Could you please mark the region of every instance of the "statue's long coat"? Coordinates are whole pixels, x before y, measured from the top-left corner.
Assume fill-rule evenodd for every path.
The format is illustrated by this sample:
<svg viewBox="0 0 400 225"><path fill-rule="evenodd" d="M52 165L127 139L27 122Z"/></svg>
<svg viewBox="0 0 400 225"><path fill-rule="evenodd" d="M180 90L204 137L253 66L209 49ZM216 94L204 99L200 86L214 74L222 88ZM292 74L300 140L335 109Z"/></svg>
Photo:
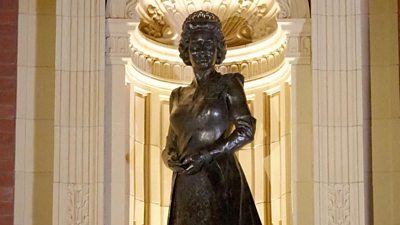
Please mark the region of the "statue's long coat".
<svg viewBox="0 0 400 225"><path fill-rule="evenodd" d="M210 150L217 146L225 149L223 154L218 155L209 163L203 166L200 171L192 175L173 173L170 211L167 225L262 225L259 217L248 185L240 165L234 153L238 148L249 142L253 138L255 130L255 119L251 116L243 89L243 76L239 74L233 74L221 75L217 73L207 85L200 88L192 85L175 89L171 94L170 101L171 123L163 156L175 154L182 158L188 155Z"/></svg>

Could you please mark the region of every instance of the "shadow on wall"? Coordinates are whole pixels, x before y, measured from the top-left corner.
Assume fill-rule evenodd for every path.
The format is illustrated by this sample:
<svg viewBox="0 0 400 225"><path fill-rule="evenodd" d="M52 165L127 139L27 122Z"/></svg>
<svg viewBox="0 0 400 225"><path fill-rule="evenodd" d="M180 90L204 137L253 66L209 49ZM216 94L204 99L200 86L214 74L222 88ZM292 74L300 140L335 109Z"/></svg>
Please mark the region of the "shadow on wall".
<svg viewBox="0 0 400 225"><path fill-rule="evenodd" d="M32 123L33 127L33 152L32 197L32 224L37 225L52 225L53 195L53 180L54 146L54 112L55 90L55 49L56 27L56 1L48 0L36 0L36 32L33 38L36 42L34 70L32 78L28 78L27 82L32 81L30 85L34 91L32 106L34 110Z"/></svg>

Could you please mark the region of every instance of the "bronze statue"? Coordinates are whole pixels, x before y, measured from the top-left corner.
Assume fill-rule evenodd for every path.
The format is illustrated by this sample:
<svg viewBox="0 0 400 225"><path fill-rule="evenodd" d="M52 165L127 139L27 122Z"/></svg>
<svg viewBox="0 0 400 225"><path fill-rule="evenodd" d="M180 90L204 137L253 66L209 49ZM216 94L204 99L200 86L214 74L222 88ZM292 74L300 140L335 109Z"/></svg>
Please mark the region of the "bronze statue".
<svg viewBox="0 0 400 225"><path fill-rule="evenodd" d="M179 47L180 55L184 63L193 67L195 78L190 85L172 90L170 98L170 126L167 138L167 143L162 155L165 163L173 172L171 200L168 225L262 225L259 217L249 188L243 172L234 152L254 139L256 120L251 116L243 88L244 79L243 75L236 73L222 75L215 70L215 64L220 64L225 59L226 47L220 21L216 15L206 11L197 11L188 16L183 25L183 31Z"/></svg>

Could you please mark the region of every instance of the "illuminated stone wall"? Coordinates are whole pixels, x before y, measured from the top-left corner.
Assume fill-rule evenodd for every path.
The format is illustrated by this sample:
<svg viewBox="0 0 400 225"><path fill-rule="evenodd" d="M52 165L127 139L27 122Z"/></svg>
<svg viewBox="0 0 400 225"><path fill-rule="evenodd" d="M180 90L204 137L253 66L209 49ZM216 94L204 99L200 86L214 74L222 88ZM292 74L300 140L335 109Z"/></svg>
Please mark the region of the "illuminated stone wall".
<svg viewBox="0 0 400 225"><path fill-rule="evenodd" d="M108 0L107 21L103 31L104 2L91 0L28 1L20 0L18 22L17 98L16 121L14 221L15 225L48 224L67 224L79 221L83 214L82 224L165 224L169 200L171 172L160 162L159 154L164 145L166 129L168 125L168 95L178 82L155 79L151 76L135 76L138 80L131 79L134 71L124 69L132 58L128 31L132 31L139 20L134 10L136 0ZM398 224L399 193L398 182L398 119L399 104L398 39L398 1L346 1L349 12L343 10L343 1L314 0L312 13L306 10L307 0L278 0L282 11L278 16L282 31L289 34L284 51L288 64L277 64L278 69L284 68L285 79L277 81L272 86L254 81L262 77L252 77L246 84L246 91L252 111L258 120L256 140L238 153L265 224L361 224L372 215L375 224ZM357 140L367 140L369 134L362 130L369 121L359 103L364 104L368 96L365 92L367 69L371 70L371 124L372 159L368 160L368 146L357 142L357 147L346 147L354 144L356 139L347 132L357 130ZM368 175L368 164L372 161L373 198L365 192L367 183L362 174ZM349 64L347 68L324 67L323 60L333 59ZM351 181L341 177L336 168L356 172ZM353 121L355 116L362 119L354 124L331 124L323 121ZM350 114L340 116L335 112L339 108ZM369 42L365 42L365 27L369 28ZM10 160L1 158L2 166L9 166ZM366 209L372 198L373 211ZM370 56L370 65L365 64L365 57ZM8 204L0 212L9 213ZM354 158L344 158L346 151ZM351 60L356 60L356 67L352 67ZM368 17L364 12L369 3ZM336 151L340 143L345 147ZM337 27L335 18L342 22ZM336 42L343 39L347 45ZM188 74L184 83L192 78ZM370 54L360 54L368 49ZM102 59L104 50L107 58Z"/></svg>
<svg viewBox="0 0 400 225"><path fill-rule="evenodd" d="M16 139L15 192L14 225L37 224L51 224L53 213L53 187L54 165L54 115L55 93L55 70L56 8L55 1L47 0L40 1L19 1L19 14L18 18L19 30L18 39L17 113L16 128L17 132Z"/></svg>
<svg viewBox="0 0 400 225"><path fill-rule="evenodd" d="M254 141L241 149L237 154L256 202L257 209L264 224L291 224L291 130L291 111L290 68L287 64L281 71L277 72L281 75L280 79L269 82L261 80L245 83L245 89L250 109L257 120L256 136ZM127 71L131 90L130 125L130 177L131 183L130 208L131 212L130 223L143 224L166 224L170 199L172 172L163 163L161 159L161 152L164 147L169 124L169 96L171 89L177 86L166 82L161 83L151 82L145 83L139 79L143 75L132 69Z"/></svg>
<svg viewBox="0 0 400 225"><path fill-rule="evenodd" d="M190 66L178 77L174 70L161 67L158 74L152 74L153 70L147 58L152 56L151 52L157 51L156 56L165 51L165 55L173 55L165 60L178 61L177 53L170 49L162 50L145 45L140 45L143 39L134 39L132 46L127 45L129 38L126 31L135 36L135 24L126 19L108 19L107 48L107 71L114 75L107 80L112 83L109 94L112 96L109 102L114 106L110 110L112 138L110 152L112 164L110 178L111 197L106 197L111 204L109 217L114 221L126 221L126 205L117 203L126 196L126 191L130 192L129 215L129 223L148 224L165 224L167 217L170 193L171 172L163 164L160 159L160 154L163 147L169 122L168 102L170 91L178 85L183 85L193 79ZM303 170L311 164L299 161L295 164L299 170L292 176L292 167L291 118L292 97L290 75L296 76L296 84L298 92L296 109L300 114L296 119L296 130L302 134L298 139L296 151L298 155L308 155L310 146L309 132L303 132L305 119L311 110L311 93L307 86L311 73L310 61L311 57L310 24L308 19L282 19L282 33L288 33L287 55L291 65L286 63L266 74L264 79L251 77L252 71L239 66L236 71L242 70L247 76L246 90L251 108L257 113L258 127L257 140L238 154L250 183L261 215L266 224L292 224L292 205L293 200L292 179L296 179L296 202L301 202L304 198L304 177L309 177L308 170ZM130 117L130 150L127 164L125 160L127 142L123 141L126 132L126 116ZM131 84L126 88L120 80L124 61L127 65L127 82ZM142 49L141 55L130 54L131 49ZM257 48L250 48L241 52L252 53ZM127 91L131 93L130 100L124 100ZM123 185L129 175L130 186ZM124 102L130 102L128 111ZM130 167L129 172L125 168L126 164Z"/></svg>
<svg viewBox="0 0 400 225"><path fill-rule="evenodd" d="M325 0L314 0L312 10L312 48L313 54L312 63L313 113L314 197L314 221L314 225L336 224L361 225L372 224L371 205L372 201L371 190L371 182L370 93L369 85L370 78L368 10L368 0L350 0L345 2Z"/></svg>
<svg viewBox="0 0 400 225"><path fill-rule="evenodd" d="M398 212L400 208L400 141L399 137L400 129L400 93L399 52L399 28L398 19L399 14L398 7L398 1L394 0L390 0L383 2L371 0L369 5L370 15L370 44L371 66L371 97L372 137L372 159L373 193L373 215L374 224L383 224L392 225L400 223L400 216Z"/></svg>

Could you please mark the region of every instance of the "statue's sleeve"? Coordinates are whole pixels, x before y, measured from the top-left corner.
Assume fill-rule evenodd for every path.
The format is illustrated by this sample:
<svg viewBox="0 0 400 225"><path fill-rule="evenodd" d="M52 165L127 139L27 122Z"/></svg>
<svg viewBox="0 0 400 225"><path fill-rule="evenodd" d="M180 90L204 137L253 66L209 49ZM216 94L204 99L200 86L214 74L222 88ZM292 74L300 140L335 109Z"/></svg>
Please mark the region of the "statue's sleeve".
<svg viewBox="0 0 400 225"><path fill-rule="evenodd" d="M218 155L222 153L232 153L244 145L252 141L254 138L256 123L256 119L252 116L248 107L247 100L243 89L244 79L243 75L239 74L228 74L227 81L226 101L228 108L229 113L231 118L234 123L235 127L234 131L224 140L220 143L217 144L215 148L211 151L211 155Z"/></svg>
<svg viewBox="0 0 400 225"><path fill-rule="evenodd" d="M176 135L171 126L170 124L169 126L168 133L166 139L166 145L162 153L162 158L165 164L168 166L168 165L167 161L172 158L177 156ZM169 108L170 114L174 105L177 100L178 89L174 89L171 94L170 97L169 104Z"/></svg>

